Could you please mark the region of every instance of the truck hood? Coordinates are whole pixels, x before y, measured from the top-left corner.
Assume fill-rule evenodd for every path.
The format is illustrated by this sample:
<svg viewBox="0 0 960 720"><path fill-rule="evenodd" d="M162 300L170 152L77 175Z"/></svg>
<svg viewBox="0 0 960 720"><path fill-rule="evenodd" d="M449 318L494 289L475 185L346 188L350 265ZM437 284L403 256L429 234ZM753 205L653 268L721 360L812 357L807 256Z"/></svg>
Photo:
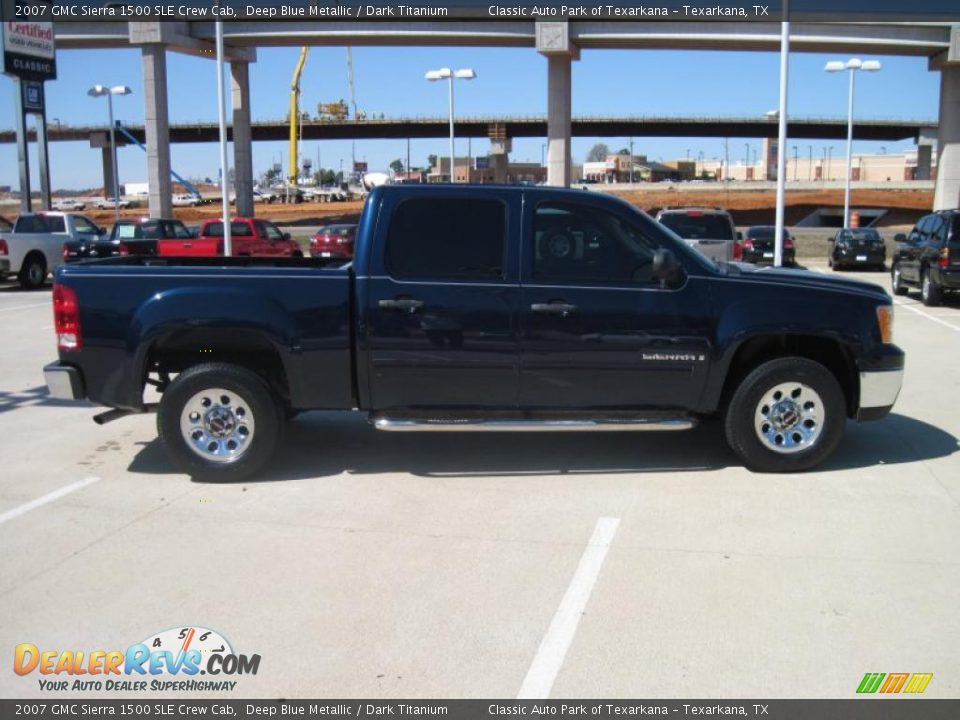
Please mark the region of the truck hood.
<svg viewBox="0 0 960 720"><path fill-rule="evenodd" d="M726 263L722 268L727 270L728 277L738 277L746 281L758 281L768 283L776 283L796 287L804 287L837 292L858 294L891 303L891 298L885 289L873 283L806 270L781 267L759 266L746 263Z"/></svg>

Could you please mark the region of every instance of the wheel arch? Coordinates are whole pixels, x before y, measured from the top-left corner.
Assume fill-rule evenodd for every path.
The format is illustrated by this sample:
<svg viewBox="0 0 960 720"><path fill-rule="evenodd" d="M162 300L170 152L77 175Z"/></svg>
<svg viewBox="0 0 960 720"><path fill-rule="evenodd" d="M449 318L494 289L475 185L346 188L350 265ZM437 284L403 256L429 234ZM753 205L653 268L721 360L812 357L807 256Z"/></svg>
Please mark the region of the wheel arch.
<svg viewBox="0 0 960 720"><path fill-rule="evenodd" d="M733 352L725 377L720 397L720 409L726 408L735 390L751 371L764 362L778 358L792 356L801 357L817 362L825 367L835 376L844 393L847 417L854 417L859 396L859 379L854 353L851 347L837 339L813 334L772 334L751 337L741 342Z"/></svg>

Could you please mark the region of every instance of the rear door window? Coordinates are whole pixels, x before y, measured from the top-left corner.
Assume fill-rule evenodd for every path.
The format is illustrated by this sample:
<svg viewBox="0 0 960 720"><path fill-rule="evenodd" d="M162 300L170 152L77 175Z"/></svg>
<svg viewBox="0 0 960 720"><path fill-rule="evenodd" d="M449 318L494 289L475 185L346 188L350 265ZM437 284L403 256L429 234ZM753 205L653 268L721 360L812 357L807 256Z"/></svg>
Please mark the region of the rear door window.
<svg viewBox="0 0 960 720"><path fill-rule="evenodd" d="M660 222L672 230L681 237L685 239L734 239L732 225L729 219L725 216L717 214L679 213L670 213L661 216Z"/></svg>
<svg viewBox="0 0 960 720"><path fill-rule="evenodd" d="M504 277L504 258L506 242L506 207L501 201L475 198L417 198L403 201L394 209L386 242L386 269L392 277L410 279L436 279L479 280L500 279Z"/></svg>

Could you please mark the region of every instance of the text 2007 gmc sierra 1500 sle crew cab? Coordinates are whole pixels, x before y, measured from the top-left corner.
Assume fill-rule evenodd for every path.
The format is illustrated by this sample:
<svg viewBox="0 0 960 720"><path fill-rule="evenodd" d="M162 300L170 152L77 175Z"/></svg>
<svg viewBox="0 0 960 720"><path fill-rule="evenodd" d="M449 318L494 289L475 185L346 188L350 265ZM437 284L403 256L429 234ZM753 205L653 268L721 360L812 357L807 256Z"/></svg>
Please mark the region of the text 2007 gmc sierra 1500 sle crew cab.
<svg viewBox="0 0 960 720"><path fill-rule="evenodd" d="M827 459L839 444L846 419L871 420L888 414L900 390L905 354L892 343L892 304L888 293L874 285L797 270L759 268L712 262L636 208L618 199L593 193L529 187L397 185L372 190L362 213L352 265L318 259L121 257L66 266L57 271L54 308L60 360L44 368L54 398L86 398L114 409L98 419L151 410L143 399L147 382L163 391L158 410L158 432L176 463L195 477L235 479L261 469L276 449L287 417L309 408L364 410L380 430L679 430L693 427L700 417L721 415L730 447L750 469L772 472L806 470Z"/></svg>

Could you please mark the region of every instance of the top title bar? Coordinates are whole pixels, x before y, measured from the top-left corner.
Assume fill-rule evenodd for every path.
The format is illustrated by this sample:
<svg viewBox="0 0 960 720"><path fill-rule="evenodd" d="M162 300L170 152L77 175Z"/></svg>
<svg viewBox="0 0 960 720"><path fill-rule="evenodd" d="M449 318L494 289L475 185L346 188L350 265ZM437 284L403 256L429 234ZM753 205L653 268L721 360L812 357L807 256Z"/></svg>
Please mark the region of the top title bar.
<svg viewBox="0 0 960 720"><path fill-rule="evenodd" d="M637 0L569 0L565 2L516 0L496 3L489 0L367 0L363 3L352 0L185 0L125 0L119 1L97 0L2 0L4 21L108 22L210 20L239 21L330 20L477 20L668 21L672 22L739 21L777 22L784 18L784 0ZM956 0L792 0L789 4L789 20L805 22L960 22L960 3Z"/></svg>

